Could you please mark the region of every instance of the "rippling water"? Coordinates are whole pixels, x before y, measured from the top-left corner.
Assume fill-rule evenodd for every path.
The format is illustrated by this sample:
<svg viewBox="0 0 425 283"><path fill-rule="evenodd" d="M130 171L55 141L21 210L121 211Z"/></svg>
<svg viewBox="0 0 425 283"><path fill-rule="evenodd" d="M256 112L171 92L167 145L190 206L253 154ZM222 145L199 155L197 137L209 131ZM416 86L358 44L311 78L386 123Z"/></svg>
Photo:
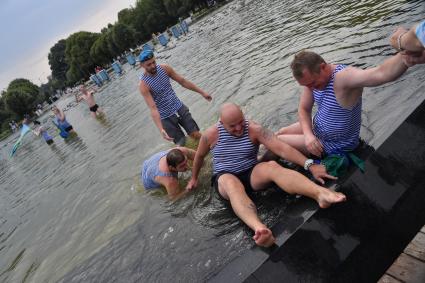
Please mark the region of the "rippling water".
<svg viewBox="0 0 425 283"><path fill-rule="evenodd" d="M250 232L212 192L208 184L209 171L204 171L204 181L200 188L181 201L171 205L161 193L146 194L138 182L141 161L153 153L171 146L161 139L138 90L138 75L141 70L131 69L127 64L125 76L113 81L96 96L97 101L106 111L106 121L92 120L85 104L70 108L66 113L80 137L66 143L57 136L53 147L49 147L39 139L28 135L14 159L7 158L14 138L1 142L0 177L0 280L7 282L108 282L205 281L232 259L253 246ZM247 116L275 130L282 126L295 121L300 89L293 80L288 66L294 53L304 48L313 49L330 62L350 64L364 68L378 64L394 52L388 45L388 38L395 27L402 24L408 26L423 19L425 8L422 1L282 1L276 0L250 1L234 0L191 27L193 31L187 40L180 40L176 48L160 54L158 62L170 64L177 71L211 93L215 99L210 104L195 94L176 85L177 93L190 108L199 125L204 128L216 122L218 106L227 100L241 104ZM380 145L391 132L423 99L425 69L417 65L396 82L364 91L362 136L375 147ZM284 196L275 197L275 193L268 193L259 201L259 214L271 226L285 213L287 201ZM63 106L69 103L69 99L59 103ZM50 118L45 117L47 125L51 125ZM50 126L50 134L56 131Z"/></svg>

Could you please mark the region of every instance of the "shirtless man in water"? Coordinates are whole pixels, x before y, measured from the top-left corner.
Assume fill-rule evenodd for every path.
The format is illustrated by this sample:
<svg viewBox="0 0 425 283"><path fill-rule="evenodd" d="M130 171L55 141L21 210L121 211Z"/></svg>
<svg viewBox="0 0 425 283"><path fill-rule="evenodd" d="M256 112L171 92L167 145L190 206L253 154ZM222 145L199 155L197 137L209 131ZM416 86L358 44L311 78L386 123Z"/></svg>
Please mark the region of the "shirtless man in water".
<svg viewBox="0 0 425 283"><path fill-rule="evenodd" d="M80 85L80 90L82 94L79 96L78 97L76 93L76 99L77 103L81 101L81 100L85 100L89 107L90 113L93 118L96 118L97 115L105 114L104 113L101 108L97 105L94 99L94 94L93 96L94 91L89 91L84 85Z"/></svg>
<svg viewBox="0 0 425 283"><path fill-rule="evenodd" d="M335 179L335 177L328 175L324 166L319 164L315 164L294 148L281 141L269 130L254 122L245 118L239 106L232 103L226 103L221 106L219 122L203 132L194 160L191 179L187 186L188 191L197 186L199 173L206 155L211 151L213 159L213 173L212 182L214 187L222 198L229 201L234 212L243 222L253 230L254 234L253 239L257 245L268 247L274 243L275 239L270 229L259 219L255 205L248 195L250 192L264 190L274 183L287 193L303 195L314 199L318 204L320 208L326 208L335 203L346 201L345 195L317 185L306 177L296 171L284 168L274 161L264 162L259 162L257 158L259 144L263 144L281 157L299 165L304 166L305 170L310 171L316 180L323 184L324 178Z"/></svg>

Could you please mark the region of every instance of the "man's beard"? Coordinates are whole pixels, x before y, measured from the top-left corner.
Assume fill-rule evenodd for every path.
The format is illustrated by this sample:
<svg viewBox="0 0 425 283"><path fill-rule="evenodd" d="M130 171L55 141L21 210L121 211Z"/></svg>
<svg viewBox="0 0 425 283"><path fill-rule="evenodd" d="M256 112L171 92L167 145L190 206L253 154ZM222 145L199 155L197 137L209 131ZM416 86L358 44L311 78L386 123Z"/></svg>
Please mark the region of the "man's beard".
<svg viewBox="0 0 425 283"><path fill-rule="evenodd" d="M157 67L153 68L147 72L150 73L148 74L155 75L157 72L157 68L155 68Z"/></svg>

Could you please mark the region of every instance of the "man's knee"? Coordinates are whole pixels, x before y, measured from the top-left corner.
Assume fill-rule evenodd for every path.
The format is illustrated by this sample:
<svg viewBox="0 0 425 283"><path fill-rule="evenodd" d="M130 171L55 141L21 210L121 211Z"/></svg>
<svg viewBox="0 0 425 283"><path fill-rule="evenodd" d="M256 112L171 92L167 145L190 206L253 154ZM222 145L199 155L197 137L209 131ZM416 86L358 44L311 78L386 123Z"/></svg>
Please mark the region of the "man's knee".
<svg viewBox="0 0 425 283"><path fill-rule="evenodd" d="M264 178L268 180L272 180L281 175L285 174L287 169L281 166L280 164L273 160L271 160L263 163L263 167L261 168L262 174L261 174Z"/></svg>
<svg viewBox="0 0 425 283"><path fill-rule="evenodd" d="M266 162L265 162L267 169L274 170L279 170L280 168L284 168L278 164L275 160L271 160Z"/></svg>
<svg viewBox="0 0 425 283"><path fill-rule="evenodd" d="M230 174L225 174L220 176L217 182L218 182L218 188L219 192L224 198L229 199L230 199L230 195L237 194L245 192L245 189L243 185L237 178Z"/></svg>

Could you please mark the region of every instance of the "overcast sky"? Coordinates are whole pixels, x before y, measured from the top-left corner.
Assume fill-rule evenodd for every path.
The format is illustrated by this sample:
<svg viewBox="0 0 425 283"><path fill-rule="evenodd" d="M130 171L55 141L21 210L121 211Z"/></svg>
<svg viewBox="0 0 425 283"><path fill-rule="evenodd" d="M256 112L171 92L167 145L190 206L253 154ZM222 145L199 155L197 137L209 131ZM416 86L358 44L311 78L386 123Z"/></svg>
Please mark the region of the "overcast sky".
<svg viewBox="0 0 425 283"><path fill-rule="evenodd" d="M65 39L74 32L83 31L98 32L109 23L116 23L119 10L135 5L136 0L0 0L0 37L1 41L0 64L0 91L6 88L11 81L16 78L27 78L37 85L47 82L47 76L51 73L47 58L50 48L61 39Z"/></svg>

